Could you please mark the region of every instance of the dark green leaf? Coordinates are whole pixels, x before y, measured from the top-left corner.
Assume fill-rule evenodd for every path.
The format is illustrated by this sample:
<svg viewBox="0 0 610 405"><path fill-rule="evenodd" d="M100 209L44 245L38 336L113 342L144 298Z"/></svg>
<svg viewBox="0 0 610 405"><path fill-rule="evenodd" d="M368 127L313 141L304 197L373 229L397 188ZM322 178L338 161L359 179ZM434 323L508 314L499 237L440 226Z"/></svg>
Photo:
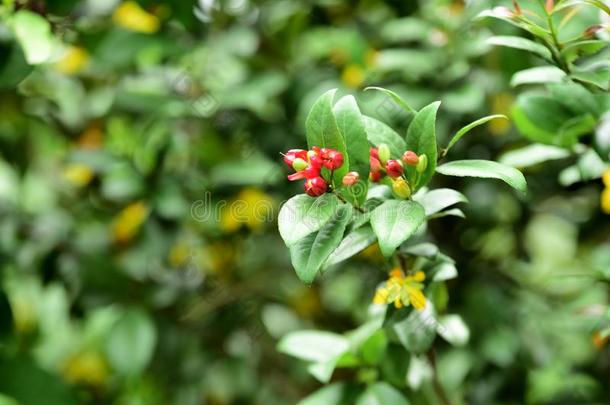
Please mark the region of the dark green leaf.
<svg viewBox="0 0 610 405"><path fill-rule="evenodd" d="M420 110L415 116L409 126L406 136L406 149L414 152L419 155L425 154L429 160L425 171L421 174L418 184L418 188L427 184L434 174L437 158L436 125L436 114L441 102L436 101L430 104Z"/></svg>

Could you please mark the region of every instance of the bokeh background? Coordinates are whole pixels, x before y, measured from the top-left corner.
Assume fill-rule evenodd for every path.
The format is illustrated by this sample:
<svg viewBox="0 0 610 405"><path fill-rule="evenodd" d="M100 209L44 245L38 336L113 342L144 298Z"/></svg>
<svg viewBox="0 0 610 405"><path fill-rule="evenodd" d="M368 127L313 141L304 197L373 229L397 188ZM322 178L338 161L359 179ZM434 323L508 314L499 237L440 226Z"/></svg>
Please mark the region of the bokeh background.
<svg viewBox="0 0 610 405"><path fill-rule="evenodd" d="M406 123L400 109L382 93L361 91L369 84L391 88L416 108L441 99L438 134L441 145L459 127L486 114L508 114L519 91L508 85L513 72L539 63L527 52L485 45L491 33L519 34L516 28L498 22L473 19L483 9L511 2L439 0L402 1L292 0L231 1L3 0L0 15L0 404L46 404L107 403L130 404L292 404L320 387L302 363L277 352L277 341L288 332L309 327L342 333L359 325L381 279L383 260L375 246L325 274L310 287L298 281L274 221L281 203L302 189L286 181L280 151L305 146L304 117L314 99L332 87L357 96L363 111L403 131ZM610 357L602 331L609 326L610 218L600 210L601 180L563 186L556 178L572 157L528 168L529 195L521 197L500 183L444 178L434 184L462 189L471 202L463 207L467 219L448 217L430 223L435 242L456 261L459 277L433 294L469 325L470 342L459 349L437 342L440 379L456 404L609 403ZM506 151L528 144L510 122L495 119L455 147L454 158L496 158ZM387 352L382 371L389 382L404 389L413 403L426 403L425 397L407 385L405 353ZM583 28L600 21L600 11L585 9L573 20ZM16 35L7 24L17 10L32 11ZM333 380L358 382L349 371L338 371ZM23 52L26 42L35 41L36 54Z"/></svg>

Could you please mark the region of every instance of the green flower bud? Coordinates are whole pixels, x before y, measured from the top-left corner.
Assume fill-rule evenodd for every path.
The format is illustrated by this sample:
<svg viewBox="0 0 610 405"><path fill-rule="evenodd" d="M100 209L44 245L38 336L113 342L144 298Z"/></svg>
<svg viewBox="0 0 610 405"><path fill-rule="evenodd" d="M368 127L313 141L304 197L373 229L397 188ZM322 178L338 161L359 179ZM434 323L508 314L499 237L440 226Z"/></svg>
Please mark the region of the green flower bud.
<svg viewBox="0 0 610 405"><path fill-rule="evenodd" d="M400 177L398 178L393 180L392 185L392 190L395 195L400 199L404 199L408 198L411 194L411 190L406 180Z"/></svg>
<svg viewBox="0 0 610 405"><path fill-rule="evenodd" d="M423 154L419 156L419 161L416 166L416 171L421 174L422 173L426 170L428 164L428 160L427 155Z"/></svg>
<svg viewBox="0 0 610 405"><path fill-rule="evenodd" d="M298 172L303 170L307 168L308 167L308 163L303 159L299 158L295 158L297 159L294 159L292 166L294 170Z"/></svg>
<svg viewBox="0 0 610 405"><path fill-rule="evenodd" d="M379 145L378 150L379 161L385 166L386 162L390 159L390 150L387 144L383 143Z"/></svg>

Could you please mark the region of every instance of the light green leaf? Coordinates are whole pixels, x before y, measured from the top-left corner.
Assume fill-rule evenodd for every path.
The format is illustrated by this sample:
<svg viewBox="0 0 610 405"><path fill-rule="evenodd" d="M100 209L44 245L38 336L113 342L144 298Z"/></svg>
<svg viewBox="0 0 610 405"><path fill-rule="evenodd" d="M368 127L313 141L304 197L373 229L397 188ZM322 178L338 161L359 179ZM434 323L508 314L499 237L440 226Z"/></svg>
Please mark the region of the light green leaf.
<svg viewBox="0 0 610 405"><path fill-rule="evenodd" d="M452 138L447 146L446 151L447 151L456 143L466 134L471 130L476 127L484 124L494 119L498 119L500 118L505 119L509 119L505 115L497 114L496 115L492 115L481 118L461 128Z"/></svg>
<svg viewBox="0 0 610 405"><path fill-rule="evenodd" d="M298 276L303 282L310 283L312 282L322 266L332 252L341 242L346 227L352 215L352 206L349 204L340 204L331 217L318 232L312 233L290 246L290 251L292 263Z"/></svg>
<svg viewBox="0 0 610 405"><path fill-rule="evenodd" d="M550 50L544 46L531 40L525 38L513 36L495 36L488 38L487 43L491 45L502 46L518 49L525 50L533 53L547 60L551 60L552 56Z"/></svg>
<svg viewBox="0 0 610 405"><path fill-rule="evenodd" d="M561 83L566 76L566 73L562 70L554 66L543 66L541 67L536 67L523 70L515 73L511 79L510 85L514 87L525 84Z"/></svg>
<svg viewBox="0 0 610 405"><path fill-rule="evenodd" d="M344 165L339 169L334 171L333 179L336 184L340 184L343 177L348 170L349 164L349 156L347 155L345 141L339 130L333 111L333 99L336 92L336 88L325 93L315 101L306 119L306 135L309 148L314 146L331 148L341 152L344 156Z"/></svg>
<svg viewBox="0 0 610 405"><path fill-rule="evenodd" d="M425 220L425 213L424 209L419 203L412 201L388 200L376 208L371 215L371 224L374 231L377 236L381 250L384 256L388 257L392 255L397 247L415 233L418 228Z"/></svg>
<svg viewBox="0 0 610 405"><path fill-rule="evenodd" d="M409 405L409 401L403 396L403 394L391 385L385 382L376 382L375 384L369 385L365 391L360 395L356 401L356 405L385 405L389 404L396 405Z"/></svg>
<svg viewBox="0 0 610 405"><path fill-rule="evenodd" d="M576 80L587 83L591 84L607 92L610 88L610 68L602 68L604 69L586 71L586 70L575 71L571 73L571 77Z"/></svg>
<svg viewBox="0 0 610 405"><path fill-rule="evenodd" d="M440 318L437 328L437 332L448 342L455 346L463 346L469 341L470 332L467 326L459 315L447 315Z"/></svg>
<svg viewBox="0 0 610 405"><path fill-rule="evenodd" d="M340 244L332 253L324 265L325 268L332 266L345 260L357 254L373 243L376 239L374 232L370 226L363 226L351 232L342 240Z"/></svg>
<svg viewBox="0 0 610 405"><path fill-rule="evenodd" d="M369 142L375 146L377 146L383 143L387 144L389 147L393 158L401 157L406 149L406 144L402 137L386 124L372 117L364 116L365 125Z"/></svg>
<svg viewBox="0 0 610 405"><path fill-rule="evenodd" d="M588 39L590 40L580 40L568 43L561 51L561 53L565 58L568 62L572 62L577 59L586 56L594 54L606 48L610 43L610 41L606 40Z"/></svg>
<svg viewBox="0 0 610 405"><path fill-rule="evenodd" d="M516 15L506 7L499 6L489 10L485 10L478 14L477 18L492 17L506 22L525 30L534 35L540 37L546 37L550 35L550 32L543 27L536 24L529 20L526 20L522 17Z"/></svg>
<svg viewBox="0 0 610 405"><path fill-rule="evenodd" d="M425 194L414 197L414 200L420 203L424 208L427 217L439 212L446 208L461 202L468 202L467 198L461 193L455 190L446 188L431 190Z"/></svg>
<svg viewBox="0 0 610 405"><path fill-rule="evenodd" d="M540 144L533 144L519 149L510 151L500 156L499 162L503 164L517 168L523 168L528 167L551 160L563 159L570 156L570 151L566 149L555 146Z"/></svg>
<svg viewBox="0 0 610 405"><path fill-rule="evenodd" d="M334 383L327 386L325 386L311 394L296 404L299 405L338 405L342 404L344 394L346 389L345 384L341 383Z"/></svg>
<svg viewBox="0 0 610 405"><path fill-rule="evenodd" d="M280 234L287 246L291 246L298 241L308 235L319 230L332 217L336 210L339 203L338 199L335 195L327 193L317 198L302 194L293 197L284 204L280 210L278 217L278 226Z"/></svg>
<svg viewBox="0 0 610 405"><path fill-rule="evenodd" d="M528 190L525 179L522 173L513 167L506 166L496 162L484 160L461 160L447 163L436 168L436 171L441 174L453 176L464 177L494 178L502 180L512 187L524 193Z"/></svg>
<svg viewBox="0 0 610 405"><path fill-rule="evenodd" d="M358 204L362 204L366 198L369 172L369 145L364 120L354 97L350 95L342 98L337 102L333 109L339 130L343 137L345 142L347 153L349 157L348 170L358 172L361 180L355 185L346 190L342 189L342 195L349 200L355 200Z"/></svg>
<svg viewBox="0 0 610 405"><path fill-rule="evenodd" d="M379 87L370 86L364 89L365 91L372 90L379 91L384 93L388 96L392 98L393 101L401 107L402 107L404 111L410 114L413 114L417 112L404 101L399 95L392 91L388 89Z"/></svg>
<svg viewBox="0 0 610 405"><path fill-rule="evenodd" d="M349 340L341 335L329 332L313 330L304 330L289 333L282 338L278 344L278 350L283 353L304 360L317 363L322 363L337 359L350 349Z"/></svg>
<svg viewBox="0 0 610 405"><path fill-rule="evenodd" d="M28 10L19 10L14 14L13 21L13 28L15 36L23 49L25 56L27 62L32 65L48 62L56 48L56 41L51 32L51 25L46 19L39 15Z"/></svg>
<svg viewBox="0 0 610 405"><path fill-rule="evenodd" d="M437 147L435 127L436 125L436 117L437 111L440 105L439 101L430 104L421 109L415 116L409 126L406 136L406 149L413 151L419 155L424 154L428 157L428 164L425 171L421 173L417 188L419 188L427 184L434 174L437 160Z"/></svg>
<svg viewBox="0 0 610 405"><path fill-rule="evenodd" d="M149 315L141 310L137 309L128 309L124 313L111 329L110 334L106 343L106 352L110 365L122 375L133 376L143 372L151 360L155 347L157 339L157 332L154 324Z"/></svg>
<svg viewBox="0 0 610 405"><path fill-rule="evenodd" d="M565 0L555 6L552 12L555 13L565 9L571 7L582 5L589 5L598 8L603 11L610 16L610 6L606 5L603 1L599 0Z"/></svg>
<svg viewBox="0 0 610 405"><path fill-rule="evenodd" d="M455 264L446 262L442 262L434 267L433 272L432 281L436 282L443 281L456 278L458 274Z"/></svg>

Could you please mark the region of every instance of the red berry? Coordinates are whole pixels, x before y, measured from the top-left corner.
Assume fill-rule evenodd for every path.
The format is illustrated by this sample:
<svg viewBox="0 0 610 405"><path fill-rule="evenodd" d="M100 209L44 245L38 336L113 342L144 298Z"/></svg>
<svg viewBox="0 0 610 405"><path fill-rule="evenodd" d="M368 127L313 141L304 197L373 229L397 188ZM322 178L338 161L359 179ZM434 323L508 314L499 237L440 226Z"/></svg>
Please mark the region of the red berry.
<svg viewBox="0 0 610 405"><path fill-rule="evenodd" d="M391 159L387 161L386 167L387 175L393 178L399 177L403 174L404 170L404 169L401 162L400 161Z"/></svg>
<svg viewBox="0 0 610 405"><path fill-rule="evenodd" d="M342 181L343 185L347 186L351 186L358 182L359 178L359 174L356 172L349 172L343 177Z"/></svg>
<svg viewBox="0 0 610 405"><path fill-rule="evenodd" d="M322 177L318 177L320 176L306 180L305 185L305 192L312 197L316 197L321 195L325 193L327 189L327 184Z"/></svg>
<svg viewBox="0 0 610 405"><path fill-rule="evenodd" d="M377 158L373 157L371 157L370 160L370 171L373 173L377 173L381 171L382 169L381 163L380 162Z"/></svg>
<svg viewBox="0 0 610 405"><path fill-rule="evenodd" d="M418 156L415 152L411 151L407 151L403 154L402 159L402 161L408 165L411 166L415 167L417 165L419 161L419 157Z"/></svg>
<svg viewBox="0 0 610 405"><path fill-rule="evenodd" d="M379 149L375 148L371 147L370 150L370 157L375 157L373 158L379 159L378 150Z"/></svg>
<svg viewBox="0 0 610 405"><path fill-rule="evenodd" d="M307 158L307 151L300 149L292 149L288 151L287 151L285 155L284 156L284 162L290 167L292 167L292 165L295 159L300 158L304 160L308 159Z"/></svg>
<svg viewBox="0 0 610 405"><path fill-rule="evenodd" d="M369 176L369 179L373 182L379 182L383 176L384 175L380 172L371 172Z"/></svg>
<svg viewBox="0 0 610 405"><path fill-rule="evenodd" d="M326 155L324 159L324 165L327 169L331 170L335 170L340 168L343 164L344 160L342 153L335 150L330 150Z"/></svg>

